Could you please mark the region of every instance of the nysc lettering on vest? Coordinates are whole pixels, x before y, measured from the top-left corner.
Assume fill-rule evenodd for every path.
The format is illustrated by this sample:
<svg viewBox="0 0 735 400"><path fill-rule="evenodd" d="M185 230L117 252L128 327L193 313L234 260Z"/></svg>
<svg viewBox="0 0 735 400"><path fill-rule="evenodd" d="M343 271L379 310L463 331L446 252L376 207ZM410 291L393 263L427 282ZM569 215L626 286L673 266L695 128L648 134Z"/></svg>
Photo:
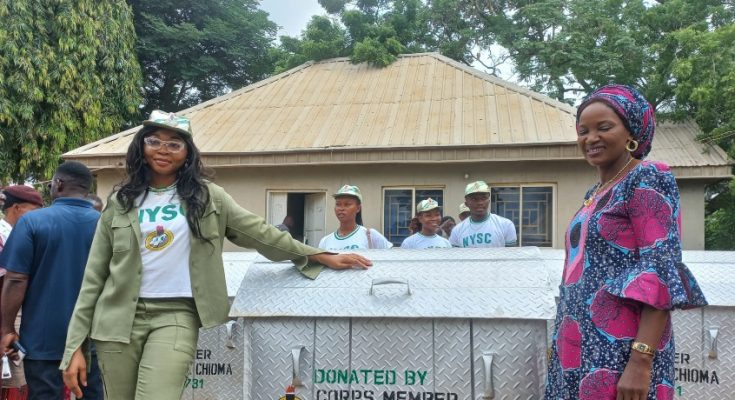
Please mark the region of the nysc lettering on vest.
<svg viewBox="0 0 735 400"><path fill-rule="evenodd" d="M471 245L488 244L492 243L492 233L480 233L472 234L463 238L463 247L467 247Z"/></svg>

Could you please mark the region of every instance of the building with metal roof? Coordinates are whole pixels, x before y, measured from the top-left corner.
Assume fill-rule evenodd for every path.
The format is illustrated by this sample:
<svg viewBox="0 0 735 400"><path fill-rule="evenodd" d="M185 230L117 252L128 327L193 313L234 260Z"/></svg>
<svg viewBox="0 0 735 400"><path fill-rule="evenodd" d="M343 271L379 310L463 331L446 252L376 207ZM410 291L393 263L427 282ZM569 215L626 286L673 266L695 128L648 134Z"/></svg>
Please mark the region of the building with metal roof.
<svg viewBox="0 0 735 400"><path fill-rule="evenodd" d="M596 171L586 163L576 145L575 108L484 73L432 52L400 56L397 61L385 68L376 68L342 58L309 63L177 113L191 117L195 140L206 164L217 172L217 181L243 206L277 224L288 213L297 219L297 235L312 244L339 225L332 214L331 194L346 183L360 186L364 197L363 210L366 225L380 230L396 244L408 235L408 224L416 203L428 195L440 201L448 215L456 215L466 182L483 179L492 186L491 210L514 220L522 245L563 247L563 234L568 221L580 205L585 192L596 180ZM704 186L731 177L731 163L723 149L695 141L699 131L695 123L659 123L650 158L668 163L677 177L682 195L685 249L701 249L704 245ZM65 153L64 158L81 161L97 172L99 193L105 196L122 177L125 152L139 126Z"/></svg>

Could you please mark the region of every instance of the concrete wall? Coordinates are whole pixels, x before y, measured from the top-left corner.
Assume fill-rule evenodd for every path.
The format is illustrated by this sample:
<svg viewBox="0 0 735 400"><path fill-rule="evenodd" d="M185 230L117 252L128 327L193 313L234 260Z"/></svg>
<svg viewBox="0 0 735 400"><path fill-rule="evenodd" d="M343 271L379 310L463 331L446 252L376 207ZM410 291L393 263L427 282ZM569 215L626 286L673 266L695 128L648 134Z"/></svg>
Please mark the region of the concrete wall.
<svg viewBox="0 0 735 400"><path fill-rule="evenodd" d="M227 190L239 204L254 213L266 216L267 190L323 192L327 193L326 216L326 232L333 232L339 225L331 210L333 205L330 195L347 182L359 186L364 197L363 206L364 225L382 229L383 203L382 189L386 187L427 186L444 188L446 208L445 213L456 217L458 204L463 201L464 186L469 182L482 179L491 185L510 184L550 184L555 186L555 217L554 248L564 248L564 233L571 218L581 205L584 193L597 179L596 171L582 160L563 162L525 162L412 165L408 164L344 166L254 167L242 167L216 170L216 182ZM684 227L683 240L685 249L704 249L704 181L680 181ZM98 194L105 199L112 187L121 180L121 171L103 171L98 172ZM233 245L227 245L226 250L237 250Z"/></svg>

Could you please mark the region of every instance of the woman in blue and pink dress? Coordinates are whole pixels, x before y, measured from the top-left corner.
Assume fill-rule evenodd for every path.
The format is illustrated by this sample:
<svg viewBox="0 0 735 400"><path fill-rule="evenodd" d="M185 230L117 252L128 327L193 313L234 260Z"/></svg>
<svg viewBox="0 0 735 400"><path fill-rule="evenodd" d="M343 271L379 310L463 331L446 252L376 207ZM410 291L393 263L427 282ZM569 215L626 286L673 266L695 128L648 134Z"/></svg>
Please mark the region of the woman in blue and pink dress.
<svg viewBox="0 0 735 400"><path fill-rule="evenodd" d="M671 400L674 393L674 339L670 310L677 308L691 308L707 305L704 297L691 273L681 262L680 220L681 214L677 184L668 166L659 162L643 160L650 150L655 128L654 109L635 89L620 85L610 85L599 89L583 100L577 111L577 142L588 163L597 168L601 181L587 192L583 203L571 222L566 235L566 257L546 388L546 399L617 400Z"/></svg>

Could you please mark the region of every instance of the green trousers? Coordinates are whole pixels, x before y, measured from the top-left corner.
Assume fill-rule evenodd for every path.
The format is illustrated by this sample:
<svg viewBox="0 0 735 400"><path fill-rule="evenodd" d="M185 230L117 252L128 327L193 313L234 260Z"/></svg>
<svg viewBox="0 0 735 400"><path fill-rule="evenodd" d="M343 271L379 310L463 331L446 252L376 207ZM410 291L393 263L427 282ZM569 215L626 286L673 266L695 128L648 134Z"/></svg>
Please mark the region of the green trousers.
<svg viewBox="0 0 735 400"><path fill-rule="evenodd" d="M130 343L102 341L94 341L104 384L106 400L179 400L183 392L186 375L193 361L198 338L198 330L200 326L193 299L139 299L133 324Z"/></svg>

